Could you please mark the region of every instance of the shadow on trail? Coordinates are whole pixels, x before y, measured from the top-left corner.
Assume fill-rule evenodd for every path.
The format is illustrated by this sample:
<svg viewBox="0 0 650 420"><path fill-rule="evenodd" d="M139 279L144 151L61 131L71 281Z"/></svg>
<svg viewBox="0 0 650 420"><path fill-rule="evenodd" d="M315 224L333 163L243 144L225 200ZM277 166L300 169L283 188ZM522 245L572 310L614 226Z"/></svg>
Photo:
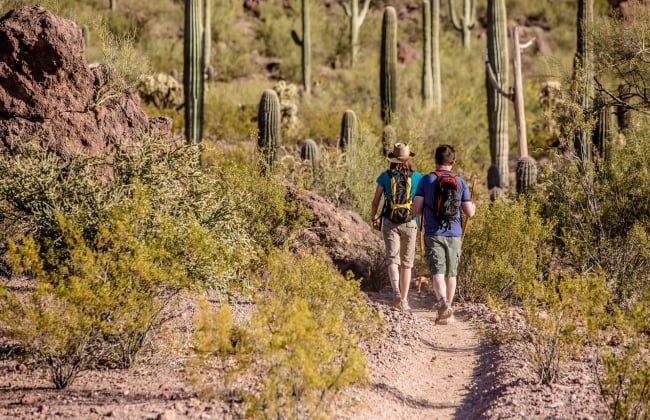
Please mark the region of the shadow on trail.
<svg viewBox="0 0 650 420"><path fill-rule="evenodd" d="M499 383L497 376L499 373L498 365L502 362L499 354L497 345L481 341L476 352L478 356L478 363L472 373L472 381L470 390L461 403L456 412L453 418L457 420L476 419L482 419L487 418L485 414L490 407L490 404L503 394L507 386L506 384L495 385Z"/></svg>
<svg viewBox="0 0 650 420"><path fill-rule="evenodd" d="M377 383L373 385L373 389L391 398L412 408L426 409L427 408L441 409L452 408L456 405L453 404L433 404L426 400L413 398L405 394L398 389L389 385L382 383Z"/></svg>

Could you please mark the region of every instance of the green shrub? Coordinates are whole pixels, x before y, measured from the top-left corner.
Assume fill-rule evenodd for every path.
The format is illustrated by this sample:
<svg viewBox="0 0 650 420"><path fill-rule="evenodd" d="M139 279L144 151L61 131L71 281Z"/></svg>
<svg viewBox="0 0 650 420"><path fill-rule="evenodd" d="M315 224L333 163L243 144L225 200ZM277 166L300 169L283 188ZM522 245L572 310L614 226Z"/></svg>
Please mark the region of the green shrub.
<svg viewBox="0 0 650 420"><path fill-rule="evenodd" d="M181 290L199 284L203 278L198 261L214 259L217 255L209 251L217 249L210 231L193 219L181 224L169 214L159 213L143 188L136 184L132 198L126 198L115 205L98 225L94 236L86 240L82 227L59 212L55 213L58 234L57 238L44 238L39 243L30 235L17 242L9 241L9 257L14 273L28 275L34 278L34 290L26 297L2 287L0 291L1 325L4 334L17 340L39 365L47 366L58 389L70 384L80 372L101 362L128 368L147 341L149 334L160 326L163 320L161 313Z"/></svg>
<svg viewBox="0 0 650 420"><path fill-rule="evenodd" d="M540 180L539 194L537 200L541 205L541 212L544 217L553 217L557 222L554 233L558 252L558 260L562 263L564 270L579 273L590 273L602 269L607 275L609 288L613 291L616 302L623 305L647 287L650 281L650 243L647 235L650 224L650 204L646 198L650 195L650 179L647 174L650 163L650 154L647 145L650 138L643 130L629 129L624 144L614 144L612 148L611 165L606 166L598 165L582 170L576 162L557 159L556 170L545 170Z"/></svg>
<svg viewBox="0 0 650 420"><path fill-rule="evenodd" d="M323 256L299 255L280 250L271 252L260 274L263 286L249 323L234 324L226 306L215 312L204 306L197 324L195 339L195 358L191 362L193 372L201 372L202 376L195 375L195 382L202 390L203 395L240 396L244 398L247 418L303 418L308 417L327 418L333 399L350 385L367 383L368 377L362 347L372 344L377 336L384 331L384 322L369 307L357 281L343 278ZM209 382L209 368L216 365L222 369L218 377Z"/></svg>
<svg viewBox="0 0 650 420"><path fill-rule="evenodd" d="M618 419L646 419L650 414L650 347L648 336L650 329L650 293L646 290L642 297L633 304L629 310L617 311L614 321L614 326L622 333L621 344L611 348L603 348L600 353L600 360L602 364L602 369L599 373L598 377L601 394L608 406L611 418Z"/></svg>
<svg viewBox="0 0 650 420"><path fill-rule="evenodd" d="M498 200L488 205L479 205L476 216L472 218L463 243L463 252L459 269L458 295L461 299L472 301L484 301L489 296L515 302L517 298L514 291L518 284L531 281L542 275L549 260L552 223L541 218L539 214L539 206L532 201L521 198L513 201Z"/></svg>

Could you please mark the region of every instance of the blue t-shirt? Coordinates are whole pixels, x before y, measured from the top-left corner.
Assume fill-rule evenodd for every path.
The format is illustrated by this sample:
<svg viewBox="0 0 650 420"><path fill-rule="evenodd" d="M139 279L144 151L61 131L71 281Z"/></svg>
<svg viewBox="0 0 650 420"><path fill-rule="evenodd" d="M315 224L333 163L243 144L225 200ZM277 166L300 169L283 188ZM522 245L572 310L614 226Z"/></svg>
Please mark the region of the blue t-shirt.
<svg viewBox="0 0 650 420"><path fill-rule="evenodd" d="M435 199L434 200L435 183L437 179L437 175L433 172L424 176L418 186L415 195L424 197L424 206L423 210L424 222L424 235L429 236L462 237L462 210L460 207L458 217L453 221L449 227L444 227L440 225L433 211ZM471 201L471 197L469 189L465 181L457 175L455 180L458 182L461 202L466 202Z"/></svg>
<svg viewBox="0 0 650 420"><path fill-rule="evenodd" d="M378 177L376 181L378 185L382 186L384 190L384 207L382 210L382 216L385 216L386 208L386 203L388 203L390 199L391 193L390 177L387 171L383 171ZM416 171L412 173L411 180L411 197L414 197L419 183L422 178L422 174ZM412 220L416 220L416 216L414 216Z"/></svg>

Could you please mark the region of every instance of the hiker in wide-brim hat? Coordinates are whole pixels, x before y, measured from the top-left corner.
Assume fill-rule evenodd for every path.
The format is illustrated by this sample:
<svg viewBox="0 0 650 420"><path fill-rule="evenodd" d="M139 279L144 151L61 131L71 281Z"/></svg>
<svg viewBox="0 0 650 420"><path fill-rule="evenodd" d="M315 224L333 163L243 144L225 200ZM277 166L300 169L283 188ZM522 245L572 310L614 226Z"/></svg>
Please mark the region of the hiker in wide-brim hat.
<svg viewBox="0 0 650 420"><path fill-rule="evenodd" d="M395 143L392 152L388 153L387 158L390 163L388 169L381 172L376 181L376 190L371 205L371 217L374 229L381 230L385 244L386 252L385 260L393 294L393 305L406 311L410 310L408 299L408 295L411 278L411 270L414 263L417 228L416 218L411 211L411 203L422 175L414 170L414 159L415 154L410 151L408 144L402 143ZM382 195L384 199L384 205L379 214L377 214ZM394 201L392 194L396 196Z"/></svg>
<svg viewBox="0 0 650 420"><path fill-rule="evenodd" d="M415 155L414 153L410 151L408 144L402 143L395 143L394 147L392 152L388 153L387 158L390 162L399 163L403 163L413 159Z"/></svg>

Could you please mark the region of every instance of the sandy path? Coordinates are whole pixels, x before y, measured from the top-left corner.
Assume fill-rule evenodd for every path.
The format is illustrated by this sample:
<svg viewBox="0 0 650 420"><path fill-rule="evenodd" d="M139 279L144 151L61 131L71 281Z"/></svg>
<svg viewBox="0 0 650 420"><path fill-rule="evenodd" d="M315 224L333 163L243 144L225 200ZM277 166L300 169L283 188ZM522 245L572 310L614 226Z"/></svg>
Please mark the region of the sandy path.
<svg viewBox="0 0 650 420"><path fill-rule="evenodd" d="M430 292L422 290L420 297L415 290L410 297L413 310L411 314L403 314L395 310L389 311L390 341L386 348L380 349L370 361L373 377L371 387L354 396L357 400L367 402L363 407L339 418L355 419L437 419L468 418L475 409L467 400L479 362L479 339L468 313L462 308L457 308L454 321L447 325L435 325L436 312L432 310L433 298ZM382 296L373 296L377 302L385 301Z"/></svg>

